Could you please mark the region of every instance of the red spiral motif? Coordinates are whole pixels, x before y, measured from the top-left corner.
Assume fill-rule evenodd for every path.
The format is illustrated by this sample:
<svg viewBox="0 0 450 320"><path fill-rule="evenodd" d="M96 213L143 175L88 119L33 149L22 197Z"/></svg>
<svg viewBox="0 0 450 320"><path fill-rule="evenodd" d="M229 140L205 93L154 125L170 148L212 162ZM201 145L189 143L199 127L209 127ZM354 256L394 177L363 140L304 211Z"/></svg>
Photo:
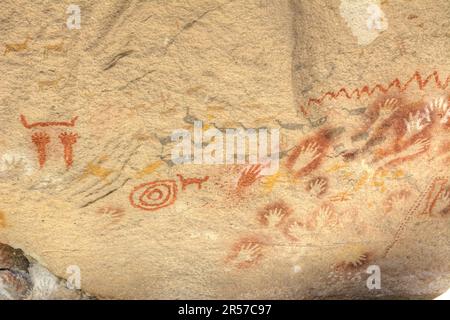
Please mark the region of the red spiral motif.
<svg viewBox="0 0 450 320"><path fill-rule="evenodd" d="M176 199L177 193L177 186L175 180L161 180L142 184L134 188L130 195L130 201L133 206L137 208L149 211L153 211L173 204Z"/></svg>

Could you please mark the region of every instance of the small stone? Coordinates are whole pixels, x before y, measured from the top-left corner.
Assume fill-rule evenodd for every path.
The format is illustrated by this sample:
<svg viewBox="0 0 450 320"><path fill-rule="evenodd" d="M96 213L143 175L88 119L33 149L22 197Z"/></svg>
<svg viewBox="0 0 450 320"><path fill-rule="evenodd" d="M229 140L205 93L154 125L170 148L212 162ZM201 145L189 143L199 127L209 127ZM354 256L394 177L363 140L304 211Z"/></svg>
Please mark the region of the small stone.
<svg viewBox="0 0 450 320"><path fill-rule="evenodd" d="M24 255L23 251L20 249L15 249L8 245L0 243L0 269L7 269L13 271L21 271L26 272L28 271L29 263L28 259Z"/></svg>
<svg viewBox="0 0 450 320"><path fill-rule="evenodd" d="M26 298L26 297L30 291L30 284L27 278L27 275L21 272L16 272L8 270L0 270L0 300L17 300Z"/></svg>

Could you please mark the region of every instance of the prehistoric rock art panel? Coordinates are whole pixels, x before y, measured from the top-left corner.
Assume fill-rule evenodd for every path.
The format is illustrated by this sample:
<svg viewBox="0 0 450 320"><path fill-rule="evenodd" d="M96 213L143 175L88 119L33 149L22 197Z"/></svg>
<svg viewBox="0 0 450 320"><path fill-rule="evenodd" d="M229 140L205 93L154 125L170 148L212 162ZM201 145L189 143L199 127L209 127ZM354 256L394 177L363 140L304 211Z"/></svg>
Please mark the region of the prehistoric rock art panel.
<svg viewBox="0 0 450 320"><path fill-rule="evenodd" d="M67 264L80 264L86 290L111 298L278 298L333 297L348 289L350 297L391 294L401 296L417 290L409 282L431 276L421 292L432 292L448 283L448 227L450 216L450 135L449 80L445 59L447 34L434 27L450 9L444 0L405 1L401 5L415 10L397 10L400 5L391 1L365 0L335 0L319 8L320 1L247 1L210 0L198 5L120 1L114 4L91 3L82 29L60 31L58 26L27 38L26 25L13 25L16 21L39 21L38 10L9 10L21 18L4 21L7 38L0 67L4 76L0 117L5 127L0 130L1 238L18 244L48 265L56 273L63 274ZM206 149L220 155L218 134L212 141L195 140L195 130L203 137L208 132L245 131L280 132L277 147L277 173L264 175L272 160L252 161L250 152L223 152L234 162L203 164ZM31 291L47 290L52 283L30 281L29 265L0 246L0 296L25 299ZM194 139L188 139L187 149L203 151L197 162L179 164L171 156L174 146L171 133L181 129L194 132ZM382 267L384 289L367 292L363 274L371 264ZM405 271L408 286L393 278ZM442 12L435 20L425 19L429 11ZM49 1L44 15L56 8ZM48 25L62 26L60 17ZM423 1L429 10L416 11ZM33 122L31 118L57 120ZM26 138L14 141L18 133Z"/></svg>
<svg viewBox="0 0 450 320"><path fill-rule="evenodd" d="M39 165L41 169L43 168L47 159L48 148L47 147L51 140L50 136L47 132L41 131L32 133L32 141L35 146L38 155L38 159ZM64 132L59 135L59 139L64 149L64 160L67 168L71 167L73 163L73 146L77 141L78 135L74 133L68 132ZM74 127L76 121L78 117L73 118L71 121L63 122L42 122L28 123L28 122L25 116L21 115L20 119L23 126L28 129L51 127Z"/></svg>
<svg viewBox="0 0 450 320"><path fill-rule="evenodd" d="M158 180L151 182L142 184L134 188L130 194L129 198L130 202L133 207L148 211L153 211L173 205L177 199L179 188L175 180ZM180 186L182 191L185 191L189 185L196 185L198 190L202 190L202 184L209 180L209 175L202 178L184 178L182 174L177 174L180 181Z"/></svg>
<svg viewBox="0 0 450 320"><path fill-rule="evenodd" d="M134 188L130 196L130 202L133 207L149 211L153 211L169 206L173 204L177 198L177 194L178 188L176 182L173 180L161 180L142 184Z"/></svg>

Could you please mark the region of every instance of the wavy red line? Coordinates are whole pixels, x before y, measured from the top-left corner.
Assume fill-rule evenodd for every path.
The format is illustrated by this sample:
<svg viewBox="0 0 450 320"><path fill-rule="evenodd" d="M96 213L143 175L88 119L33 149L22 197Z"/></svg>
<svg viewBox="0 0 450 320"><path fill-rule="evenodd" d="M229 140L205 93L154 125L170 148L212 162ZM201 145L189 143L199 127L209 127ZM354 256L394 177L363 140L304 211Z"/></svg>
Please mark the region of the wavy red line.
<svg viewBox="0 0 450 320"><path fill-rule="evenodd" d="M414 81L418 84L419 89L422 90L427 86L430 81L434 79L435 86L439 89L446 89L450 82L450 75L443 83L441 80L438 71L435 71L424 79L418 70L416 71L409 80L402 84L400 80L397 78L391 81L387 87L386 87L381 84L377 84L371 88L367 84L361 88L357 88L350 92L347 88L343 87L337 91L328 91L319 98L309 98L308 102L308 106L314 103L320 106L327 97L331 100L339 98L341 96L351 99L356 96L356 99L360 99L364 94L370 97L376 92L379 92L385 94L395 87L401 92L405 92Z"/></svg>

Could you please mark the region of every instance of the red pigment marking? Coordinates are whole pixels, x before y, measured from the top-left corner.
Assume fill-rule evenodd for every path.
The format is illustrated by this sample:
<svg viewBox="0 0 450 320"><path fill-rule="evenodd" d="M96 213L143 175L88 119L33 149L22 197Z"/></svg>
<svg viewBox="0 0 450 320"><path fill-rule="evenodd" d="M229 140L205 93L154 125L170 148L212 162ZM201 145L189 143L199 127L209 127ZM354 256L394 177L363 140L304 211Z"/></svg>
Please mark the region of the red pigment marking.
<svg viewBox="0 0 450 320"><path fill-rule="evenodd" d="M46 159L46 147L49 142L50 144L50 136L47 134L43 132L37 132L32 135L32 141L36 147L37 149L38 157L38 161L41 169L45 165Z"/></svg>
<svg viewBox="0 0 450 320"><path fill-rule="evenodd" d="M179 174L176 175L179 177L182 186L182 190L185 190L187 186L193 184L197 184L198 189L199 191L202 187L202 184L208 180L209 178L209 176L205 176L204 178L184 178L183 175Z"/></svg>
<svg viewBox="0 0 450 320"><path fill-rule="evenodd" d="M308 112L306 110L303 106L300 106L300 109L302 113L304 116L308 116Z"/></svg>
<svg viewBox="0 0 450 320"><path fill-rule="evenodd" d="M424 150L414 154L407 156L399 156L399 157L392 160L379 167L378 169L380 169L386 166L387 167L394 166L409 161L416 159L419 155L426 153L429 149L429 147L426 147Z"/></svg>
<svg viewBox="0 0 450 320"><path fill-rule="evenodd" d="M120 221L120 220L124 215L125 212L123 208L119 207L115 207L108 206L100 208L96 211L96 212L101 215L106 215L110 216L115 223Z"/></svg>
<svg viewBox="0 0 450 320"><path fill-rule="evenodd" d="M6 227L6 219L4 213L0 211L0 228L5 227Z"/></svg>
<svg viewBox="0 0 450 320"><path fill-rule="evenodd" d="M161 200L163 198L163 194L161 190L152 190L147 196L149 199L154 200Z"/></svg>
<svg viewBox="0 0 450 320"><path fill-rule="evenodd" d="M447 141L443 142L440 146L438 151L438 155L442 156L446 154L449 150L450 152L450 141Z"/></svg>
<svg viewBox="0 0 450 320"><path fill-rule="evenodd" d="M296 225L300 228L304 229L304 234L307 234L313 231L314 231L315 227L314 222L311 215L308 215L308 217L304 219L300 220L301 219L290 219L284 224L282 229L281 230L282 234L288 239L292 241L298 241L302 240L299 235L295 235L291 234L291 227L295 225Z"/></svg>
<svg viewBox="0 0 450 320"><path fill-rule="evenodd" d="M351 200L351 198L355 194L349 191L342 191L344 192L340 192L336 195L332 196L331 195L328 199L333 202L342 202Z"/></svg>
<svg viewBox="0 0 450 320"><path fill-rule="evenodd" d="M345 272L356 271L360 270L366 266L373 260L374 254L370 252L362 252L359 256L355 256L354 261L346 261L338 263L334 265L334 270L337 272Z"/></svg>
<svg viewBox="0 0 450 320"><path fill-rule="evenodd" d="M318 221L320 213L321 210L325 210L322 208L328 207L329 209L327 217L325 218L325 222L324 226L335 226L339 224L339 217L334 207L330 204L325 204L313 212L309 220L310 227L314 230L316 230L318 226Z"/></svg>
<svg viewBox="0 0 450 320"><path fill-rule="evenodd" d="M290 219L284 226L284 227L282 230L283 235L287 238L293 241L297 241L301 240L301 239L292 235L291 236L290 230L291 226L296 225L307 230L307 229L303 221Z"/></svg>
<svg viewBox="0 0 450 320"><path fill-rule="evenodd" d="M365 132L377 122L381 116L381 112L384 110L390 111L390 115L384 119L383 123L378 123L379 127L372 129L377 129L377 131L383 130L386 127L392 122L391 118L395 115L397 115L403 111L413 111L411 107L406 107L404 100L402 95L396 94L398 95L387 95L381 96L368 106L366 113L367 117L366 125L362 128L361 132ZM385 106L386 101L395 99L397 103L390 104ZM377 136L376 131L372 135Z"/></svg>
<svg viewBox="0 0 450 320"><path fill-rule="evenodd" d="M432 185L431 190L428 192L426 200L427 205L424 213L428 214L432 214L431 213L435 205L437 200L442 193L445 189L445 186L448 181L448 179L444 178L437 178Z"/></svg>
<svg viewBox="0 0 450 320"><path fill-rule="evenodd" d="M424 201L431 199L433 194L436 189L436 186L443 183L443 181L447 181L449 179L442 177L436 177L432 179L431 184L427 187L425 191L421 193L412 206L408 210L405 215L396 232L393 240L386 248L383 257L386 257L394 246L399 241L401 236L412 219L414 215L418 210L421 206ZM425 210L428 209L428 204L427 207Z"/></svg>
<svg viewBox="0 0 450 320"><path fill-rule="evenodd" d="M316 196L320 196L326 193L328 189L328 178L323 176L321 176L309 180L309 181L306 186L306 190L309 192L316 191L312 189L316 186L323 186L323 189L320 189Z"/></svg>
<svg viewBox="0 0 450 320"><path fill-rule="evenodd" d="M388 139L382 143L387 147L380 147L374 150L373 154L375 155L374 160L378 161L389 156L393 159L388 161L383 165L389 165L414 159L420 154L427 151L428 147L424 148L424 150L407 156L402 155L400 153L420 140L431 138L433 126L437 119L431 118L430 121L423 129L412 135L407 136L407 130L405 120L408 121L410 114L413 115L420 113L421 118L425 119L426 116L425 111L426 104L422 101L405 105L399 103L396 111L386 119L372 136L371 140L383 137ZM362 151L366 151L371 148L369 140L363 148ZM392 130L392 135L388 134L388 130ZM374 113L378 112L378 108L375 108ZM395 154L398 153L399 155L396 159Z"/></svg>
<svg viewBox="0 0 450 320"><path fill-rule="evenodd" d="M130 194L129 198L130 202L133 207L148 211L154 211L173 204L177 197L177 186L175 180L160 180L156 181L142 184L134 188ZM157 195L155 198L155 194Z"/></svg>
<svg viewBox="0 0 450 320"><path fill-rule="evenodd" d="M64 158L66 165L67 169L71 167L73 163L73 146L77 141L78 135L73 133L68 133L64 132L59 135L60 140L64 147Z"/></svg>
<svg viewBox="0 0 450 320"><path fill-rule="evenodd" d="M404 136L408 132L405 124L405 120L409 120L410 114L414 115L420 113L423 118L425 114L425 104L421 101L415 103L407 105L402 105L399 111L395 113L392 119L387 123L392 125L397 136L400 137ZM426 128L421 131L423 132L428 132L432 126L436 119L432 118L430 124Z"/></svg>
<svg viewBox="0 0 450 320"><path fill-rule="evenodd" d="M234 265L237 269L244 269L249 268L257 264L263 257L263 250L265 246L265 241L255 236L251 236L243 238L238 241L232 246L230 254L226 257L225 261L230 264Z"/></svg>
<svg viewBox="0 0 450 320"><path fill-rule="evenodd" d="M287 205L284 201L277 201L268 204L258 212L258 219L261 224L267 227L269 223L268 219L268 215L269 215L274 212L279 212L281 216L281 218L277 226L283 224L283 223L287 217L291 215L293 211L293 209Z"/></svg>
<svg viewBox="0 0 450 320"><path fill-rule="evenodd" d="M36 127L42 127L57 126L74 127L75 123L78 118L79 117L74 117L71 121L63 122L37 122L30 124L27 121L24 115L20 115L20 119L22 123L25 128L30 129Z"/></svg>
<svg viewBox="0 0 450 320"><path fill-rule="evenodd" d="M260 173L262 169L262 165L260 164L255 164L257 165L253 165L248 168L247 168L242 172L237 184L238 191L239 190L250 186L260 177Z"/></svg>
<svg viewBox="0 0 450 320"><path fill-rule="evenodd" d="M325 151L329 148L329 142L324 130L312 137L308 138L297 145L293 150L287 159L286 164L287 169L291 171L294 175L297 178L301 176L305 176L309 174L321 164L322 160L325 155ZM313 145L317 145L317 157L315 157L308 162L301 168L295 171L293 168L301 156L305 153L304 149L308 147L308 145Z"/></svg>
<svg viewBox="0 0 450 320"><path fill-rule="evenodd" d="M401 200L399 199L406 199L410 197L411 196L411 192L405 189L406 190L402 190L395 192L391 193L384 202L384 209L385 213L388 213L392 211L394 204L394 202L397 202Z"/></svg>
<svg viewBox="0 0 450 320"><path fill-rule="evenodd" d="M361 88L357 88L351 91L347 88L343 87L337 91L329 91L318 98L309 98L307 105L316 104L321 105L325 99L335 100L342 96L348 99L351 99L355 97L359 100L363 95L372 96L374 93L379 92L385 94L393 88L397 88L400 93L406 91L411 84L415 81L417 84L419 89L422 90L427 86L430 81L434 79L435 87L443 90L447 88L450 81L450 76L443 82L441 82L438 71L435 71L424 79L422 77L419 71L416 71L410 79L403 84L401 82L398 78L395 79L386 87L381 84L377 84L372 87L366 85ZM301 109L304 106L300 106Z"/></svg>

